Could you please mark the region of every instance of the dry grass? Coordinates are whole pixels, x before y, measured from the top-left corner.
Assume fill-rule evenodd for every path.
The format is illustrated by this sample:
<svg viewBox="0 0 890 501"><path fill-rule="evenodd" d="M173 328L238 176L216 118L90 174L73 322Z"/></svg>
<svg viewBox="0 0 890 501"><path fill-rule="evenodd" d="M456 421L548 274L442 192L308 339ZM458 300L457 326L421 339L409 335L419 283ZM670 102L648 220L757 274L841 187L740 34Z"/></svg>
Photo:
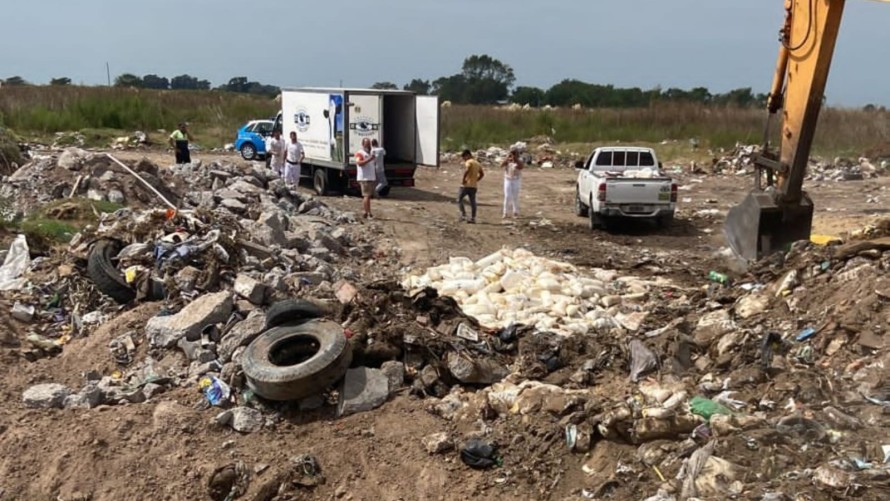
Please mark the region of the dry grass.
<svg viewBox="0 0 890 501"><path fill-rule="evenodd" d="M125 88L25 86L0 88L0 123L25 136L44 137L57 132L82 131L104 131L101 140L135 130L153 131L159 129L172 130L179 121L190 121L198 143L206 147L217 147L233 140L237 128L249 119L273 116L279 110L274 100L264 97L215 91L163 91ZM646 108L574 110L570 109L514 111L486 106L456 106L442 109L442 149L477 148L545 135L561 143L645 142L659 143L665 140L687 141L696 137L703 148L730 148L737 143L761 143L766 114L763 110L676 103L658 103ZM890 112L840 109L825 109L822 114L814 146L815 153L857 155L890 141Z"/></svg>

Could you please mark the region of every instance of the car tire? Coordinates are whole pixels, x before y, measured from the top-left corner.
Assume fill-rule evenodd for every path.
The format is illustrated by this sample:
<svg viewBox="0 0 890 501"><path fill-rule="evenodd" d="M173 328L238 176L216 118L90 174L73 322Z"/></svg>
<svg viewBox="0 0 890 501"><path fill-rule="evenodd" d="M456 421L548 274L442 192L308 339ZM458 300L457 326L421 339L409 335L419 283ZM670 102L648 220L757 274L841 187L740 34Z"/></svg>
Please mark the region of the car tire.
<svg viewBox="0 0 890 501"><path fill-rule="evenodd" d="M266 314L266 321L265 325L267 329L296 322L319 318L323 317L325 313L321 307L309 301L301 299L286 299L275 303L271 305Z"/></svg>
<svg viewBox="0 0 890 501"><path fill-rule="evenodd" d="M301 324L279 326L265 332L248 345L241 358L241 363L248 387L261 397L275 401L298 400L324 391L344 376L352 360L351 347L340 324L326 320L312 320Z"/></svg>
<svg viewBox="0 0 890 501"><path fill-rule="evenodd" d="M663 229L668 229L673 225L674 214L670 214L662 215L658 217L657 222L658 226Z"/></svg>
<svg viewBox="0 0 890 501"><path fill-rule="evenodd" d="M593 204L591 203L588 210L588 214L589 228L593 231L601 229L605 229L606 225L605 218L593 210Z"/></svg>
<svg viewBox="0 0 890 501"><path fill-rule="evenodd" d="M249 142L245 142L240 149L241 155L243 159L249 161L253 161L257 156L257 149L253 144Z"/></svg>
<svg viewBox="0 0 890 501"><path fill-rule="evenodd" d="M586 205L584 205L580 198L580 194L576 192L575 209L577 216L582 217L587 217L589 209Z"/></svg>
<svg viewBox="0 0 890 501"><path fill-rule="evenodd" d="M99 291L111 298L119 304L128 304L136 298L137 292L126 281L125 277L118 271L111 261L121 250L122 244L118 240L104 239L96 242L92 248L88 256L87 271L88 275Z"/></svg>
<svg viewBox="0 0 890 501"><path fill-rule="evenodd" d="M316 168L313 177L313 186L316 193L320 196L326 196L328 193L329 184L328 175L327 169L323 168Z"/></svg>

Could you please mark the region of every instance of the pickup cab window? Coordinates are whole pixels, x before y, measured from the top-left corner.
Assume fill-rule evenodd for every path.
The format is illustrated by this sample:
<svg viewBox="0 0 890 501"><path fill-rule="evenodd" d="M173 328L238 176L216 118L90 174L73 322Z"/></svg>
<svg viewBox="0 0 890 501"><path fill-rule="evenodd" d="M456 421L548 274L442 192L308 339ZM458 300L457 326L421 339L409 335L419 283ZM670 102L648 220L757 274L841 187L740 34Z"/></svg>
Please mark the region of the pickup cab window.
<svg viewBox="0 0 890 501"><path fill-rule="evenodd" d="M651 152L640 152L640 158L639 165L642 167L650 167L655 166L655 161L653 156Z"/></svg>
<svg viewBox="0 0 890 501"><path fill-rule="evenodd" d="M607 152L602 152L597 156L596 163L596 167L610 167L612 164L612 151L605 151ZM601 170L600 168L596 170Z"/></svg>

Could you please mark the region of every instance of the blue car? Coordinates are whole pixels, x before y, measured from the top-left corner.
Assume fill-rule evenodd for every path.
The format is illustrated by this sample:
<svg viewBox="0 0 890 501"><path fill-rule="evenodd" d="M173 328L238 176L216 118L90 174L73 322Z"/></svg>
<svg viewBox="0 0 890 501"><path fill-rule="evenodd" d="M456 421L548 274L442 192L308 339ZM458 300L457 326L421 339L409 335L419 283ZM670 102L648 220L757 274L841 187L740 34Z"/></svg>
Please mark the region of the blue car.
<svg viewBox="0 0 890 501"><path fill-rule="evenodd" d="M253 120L242 126L238 131L234 145L235 149L239 151L244 159L250 161L263 159L266 155L266 141L271 135L274 125L274 120Z"/></svg>

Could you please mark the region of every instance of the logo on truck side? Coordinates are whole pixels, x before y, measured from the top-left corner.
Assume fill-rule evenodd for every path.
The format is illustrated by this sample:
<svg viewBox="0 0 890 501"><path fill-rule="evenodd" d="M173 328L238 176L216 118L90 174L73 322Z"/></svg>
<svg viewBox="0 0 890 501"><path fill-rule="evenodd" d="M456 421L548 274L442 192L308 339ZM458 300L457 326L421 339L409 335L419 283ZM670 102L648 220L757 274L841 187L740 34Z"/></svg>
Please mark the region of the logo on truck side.
<svg viewBox="0 0 890 501"><path fill-rule="evenodd" d="M349 123L350 130L355 132L358 136L368 136L379 130L379 124L373 122L370 117L359 116L354 122Z"/></svg>
<svg viewBox="0 0 890 501"><path fill-rule="evenodd" d="M305 132L309 129L310 125L310 116L307 110L303 109L298 109L294 116L294 122L298 131L301 132Z"/></svg>

